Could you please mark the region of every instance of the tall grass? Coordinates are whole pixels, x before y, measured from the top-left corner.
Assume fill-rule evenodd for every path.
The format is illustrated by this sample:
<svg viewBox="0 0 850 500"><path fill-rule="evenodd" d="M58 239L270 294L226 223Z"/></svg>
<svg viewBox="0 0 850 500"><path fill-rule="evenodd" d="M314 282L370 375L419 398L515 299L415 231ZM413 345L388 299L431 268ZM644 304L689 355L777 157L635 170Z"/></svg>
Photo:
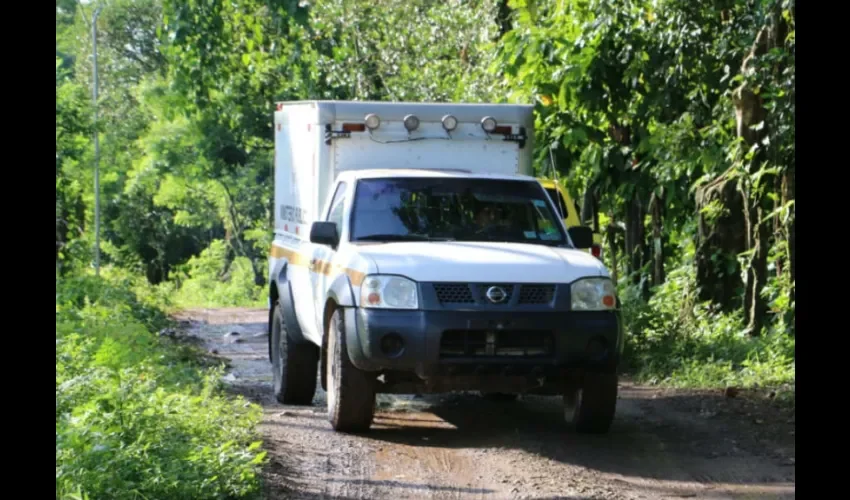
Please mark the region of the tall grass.
<svg viewBox="0 0 850 500"><path fill-rule="evenodd" d="M203 362L195 348L162 339L152 332L168 323L154 294L144 295L134 292L133 279L80 276L57 281L56 328L56 498L164 499L249 498L259 494L259 471L264 459L255 429L261 418L260 408L239 398L226 397L219 386L223 368Z"/></svg>

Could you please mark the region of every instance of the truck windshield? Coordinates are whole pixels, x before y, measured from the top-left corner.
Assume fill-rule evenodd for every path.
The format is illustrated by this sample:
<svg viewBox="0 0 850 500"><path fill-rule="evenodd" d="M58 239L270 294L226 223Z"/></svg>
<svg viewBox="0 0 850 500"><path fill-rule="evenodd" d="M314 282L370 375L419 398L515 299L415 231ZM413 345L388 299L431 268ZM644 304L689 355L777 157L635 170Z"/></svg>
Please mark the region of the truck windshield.
<svg viewBox="0 0 850 500"><path fill-rule="evenodd" d="M351 241L410 241L447 240L495 242L516 242L552 245L563 245L568 241L541 187L535 182L507 180L444 178L377 178L360 180L357 185L351 224Z"/></svg>

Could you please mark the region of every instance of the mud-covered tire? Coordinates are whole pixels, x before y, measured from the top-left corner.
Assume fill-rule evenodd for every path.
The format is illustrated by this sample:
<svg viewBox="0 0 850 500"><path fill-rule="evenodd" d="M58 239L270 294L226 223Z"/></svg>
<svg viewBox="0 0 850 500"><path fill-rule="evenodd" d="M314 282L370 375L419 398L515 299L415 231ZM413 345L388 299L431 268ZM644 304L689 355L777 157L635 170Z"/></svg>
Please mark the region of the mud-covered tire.
<svg viewBox="0 0 850 500"><path fill-rule="evenodd" d="M375 378L372 374L358 369L350 361L347 350L343 312L340 308L333 313L329 326L327 354L327 390L328 418L335 431L349 433L365 432L369 430L374 416L376 399Z"/></svg>
<svg viewBox="0 0 850 500"><path fill-rule="evenodd" d="M286 319L282 314L279 304L275 302L272 318L271 338L272 352L273 389L276 400L281 403L292 405L311 405L316 391L319 355L319 347L309 343L297 343L287 334Z"/></svg>
<svg viewBox="0 0 850 500"><path fill-rule="evenodd" d="M564 399L565 418L575 431L585 434L604 434L608 432L615 417L618 388L618 377L616 373L586 373L579 387L566 393Z"/></svg>

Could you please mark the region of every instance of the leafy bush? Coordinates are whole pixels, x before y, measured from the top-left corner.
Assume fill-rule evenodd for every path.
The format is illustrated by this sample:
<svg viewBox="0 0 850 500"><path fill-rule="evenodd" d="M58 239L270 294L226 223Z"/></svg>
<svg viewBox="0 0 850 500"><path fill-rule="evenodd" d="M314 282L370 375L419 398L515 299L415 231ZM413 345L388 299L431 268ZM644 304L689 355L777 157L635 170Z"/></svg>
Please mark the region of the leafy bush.
<svg viewBox="0 0 850 500"><path fill-rule="evenodd" d="M128 314L135 321L154 331L167 325L169 321L163 309L168 303L166 298L156 293L156 289L152 287L142 278L136 278L123 271L112 268L103 268L103 279L90 275L75 275L57 280L56 293L57 314L61 311L64 319L79 318L79 314L88 304L96 304L114 309L117 315Z"/></svg>
<svg viewBox="0 0 850 500"><path fill-rule="evenodd" d="M652 298L647 301L642 300L637 286L621 284L620 292L624 306L624 320L627 332L626 351L626 366L642 381L684 387L713 387L731 385L742 387L775 386L795 383L794 340L784 326L784 314L778 314L774 326L761 336L753 337L747 333L741 311L726 313L714 310L709 303L699 303L696 298L696 282L693 261L693 246L686 240L681 262L669 272L665 283L653 290Z"/></svg>
<svg viewBox="0 0 850 500"><path fill-rule="evenodd" d="M192 257L184 267L183 277L179 281L178 288L175 295L175 303L183 307L261 306L265 304L264 299L265 287L255 285L251 261L244 257L236 257L228 266L227 261L228 248L223 240L216 240L198 256Z"/></svg>
<svg viewBox="0 0 850 500"><path fill-rule="evenodd" d="M126 283L116 283L91 277L76 277L57 283L56 358L56 498L246 498L257 494L259 487L258 473L264 458L254 431L261 417L261 409L240 399L232 399L219 394L223 367L208 368L190 347L175 348L151 333L151 325L161 323L162 315L136 298Z"/></svg>

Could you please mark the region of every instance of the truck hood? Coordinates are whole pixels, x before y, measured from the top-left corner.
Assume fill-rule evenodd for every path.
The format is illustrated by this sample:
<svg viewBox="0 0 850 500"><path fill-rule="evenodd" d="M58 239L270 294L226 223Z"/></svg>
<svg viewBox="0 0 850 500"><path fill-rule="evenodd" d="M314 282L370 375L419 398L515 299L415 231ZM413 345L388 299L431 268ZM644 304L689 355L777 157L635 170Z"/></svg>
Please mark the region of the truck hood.
<svg viewBox="0 0 850 500"><path fill-rule="evenodd" d="M406 276L416 281L471 282L487 281L541 283L568 283L583 277L608 276L608 271L599 260L580 250L550 247L539 245L518 243L458 242L391 242L357 246L357 254L374 261L379 273Z"/></svg>

